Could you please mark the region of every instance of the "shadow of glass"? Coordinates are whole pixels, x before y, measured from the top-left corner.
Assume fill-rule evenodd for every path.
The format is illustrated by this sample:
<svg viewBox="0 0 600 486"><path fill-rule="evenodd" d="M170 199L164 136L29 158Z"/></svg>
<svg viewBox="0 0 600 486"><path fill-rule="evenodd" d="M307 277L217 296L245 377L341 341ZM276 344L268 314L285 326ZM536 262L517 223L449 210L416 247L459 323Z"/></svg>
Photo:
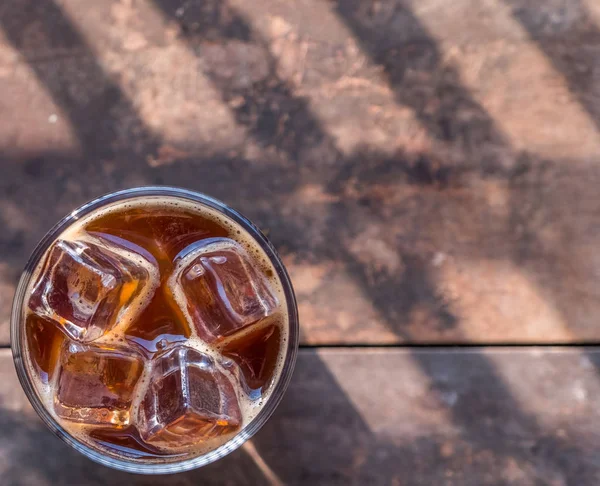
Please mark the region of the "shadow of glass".
<svg viewBox="0 0 600 486"><path fill-rule="evenodd" d="M253 120L257 125L256 137L265 147L275 143L282 152L288 155L294 166L304 150L314 150L316 146L328 140L308 109L305 101L294 97L284 83L279 82L273 71L264 82L264 90L269 96L264 99L234 85L223 97L225 102L241 94L247 102L236 110L238 121ZM153 181L181 181L200 180L211 194L229 201L240 208L255 197L257 187L268 201L291 191L297 184L297 173L290 172L285 165L281 168L247 169L243 160L216 156L210 160L179 160L176 167L147 169L143 172ZM113 120L110 111L101 110L102 102L97 106L81 105L71 98L68 86L54 83L53 75L46 72L45 67L32 60L32 67L58 103L68 114L80 140L96 160L107 154L99 147L98 142L111 146L110 135L117 129L119 120ZM42 6L30 5L25 9L28 13L24 18L11 16L11 9L5 5L2 10L3 26L15 48L22 48L21 34L24 29L24 23L35 20L41 24L45 34L58 45L62 42L72 44L86 56L93 56L80 37L55 5L50 3ZM54 477L53 484L66 484L75 478L83 478L90 483L128 477L94 466L90 467L89 462L70 451L67 455L70 466L65 470L53 461L36 462L36 474L38 478ZM327 368L314 358L310 370L326 380L324 392L335 397L334 403L335 411L354 424L354 431L370 437L368 430L343 393L328 376ZM347 463L353 438L344 430L337 429L336 434L345 441L344 446L335 446L335 460L325 462L316 477L336 477ZM48 161L57 161L64 176L65 168L77 163L75 158L60 155L42 154L34 160L25 161L26 172L48 184L45 174ZM239 452L233 457L208 468L216 470L217 483L238 483L230 471L232 461L246 460L246 456ZM97 139L85 131L90 121L85 119L88 109L102 126L109 127L108 139ZM90 68L92 78L98 78L110 85L109 94L118 98L115 102L121 103L124 98L101 70L100 65L92 61ZM247 39L245 25L235 20L222 30L214 31L240 39ZM46 440L53 440L38 427L25 428L28 442L35 442L38 434ZM25 456L31 457L31 451L21 452L15 447L13 462L16 466L23 463ZM20 427L16 416L10 416L5 420L16 430ZM365 475L375 474L378 478L390 473L367 468ZM257 484L256 477L250 474L242 483ZM311 464L303 463L304 476L310 475ZM223 87L227 86L226 80L214 77L213 81ZM190 29L183 25L181 30L186 38L191 37ZM279 461L278 465L289 471L291 464ZM258 222L268 225L270 220L258 216ZM16 173L23 169L7 162ZM144 484L154 484L151 480L139 480ZM91 175L79 172L82 180ZM26 192L40 189L27 186ZM313 444L303 443L318 452ZM60 35L62 31L66 32L65 39ZM318 430L326 425L320 422ZM297 480L298 476L292 476L291 481ZM19 178L15 172L13 182ZM41 201L31 198L36 204ZM321 451L321 459L326 458Z"/></svg>
<svg viewBox="0 0 600 486"><path fill-rule="evenodd" d="M18 486L69 486L77 484L94 485L128 484L135 485L171 485L175 484L183 486L202 484L227 485L265 485L269 484L261 472L247 454L241 450L236 451L225 459L201 469L172 476L140 476L116 471L92 462L60 441L45 427L37 417L32 417L31 413L24 415L4 409L0 409L0 425L2 432L0 436L0 446L4 452L0 467L2 478L2 484Z"/></svg>
<svg viewBox="0 0 600 486"><path fill-rule="evenodd" d="M413 449L413 445L403 448L389 442L379 440L372 432L345 392L341 389L334 376L315 350L302 350L297 365L292 383L274 415L252 440L261 456L284 484L329 484L333 485L352 484L391 484L399 479L401 471L415 467L418 457L418 448Z"/></svg>
<svg viewBox="0 0 600 486"><path fill-rule="evenodd" d="M384 25L377 25L368 32L369 42L364 41L366 31L355 22L363 11L353 12L366 4L343 4L339 12L346 18L372 54L374 61L384 64L390 77L390 82L402 103L412 107L435 136L458 145L467 153L478 152L484 143L506 145L488 114L472 99L467 90L461 87L456 73L442 66L435 44L408 9L398 5L395 13L405 18L404 22L422 38L415 48L407 50L413 57L404 56L405 51L392 51L388 42L396 42L397 38L389 34ZM341 257L359 284L378 310L384 314L388 326L403 338L410 339L410 335L402 331L401 318L416 307L430 307L442 328L455 326L457 321L436 291L434 283L427 273L427 266L418 255L402 254L406 269L401 276L367 273L363 262L357 260L352 253L342 250ZM492 384L494 398L503 403L516 422L532 436L544 437L550 448L556 450L574 447L540 429L534 417L522 411L486 357L478 354L472 354L471 363L483 372ZM453 422L464 430L464 435L475 448L492 449L496 457L522 459L522 449L511 445L510 441L496 442L502 431L501 421L496 423L497 429L490 432L483 429L471 412L478 404L467 399L463 406L452 414ZM426 186L442 187L458 177L437 169L425 159L406 165L399 156L392 172L403 179ZM324 242L343 241L345 237L352 238L352 220L357 218L356 205L346 207L342 201L331 205L333 223ZM243 97L242 107L263 107L264 100L281 98L280 82L276 80L257 90L247 90L235 93ZM302 469L289 474L290 463L280 464L281 457L269 457L269 448L274 441L275 433L267 445L258 448L277 473L290 480L307 475ZM557 475L571 478L587 478L590 472L580 470L571 463L549 466ZM268 127L267 136L259 133L258 138L271 140L277 123L264 124L238 116L238 122L253 129ZM415 83L405 74L415 65L429 75L430 81ZM280 140L286 140L286 129L292 141L297 134L290 126L284 126L281 138L276 145L293 157L299 153L290 149ZM222 90L224 100L232 99L234 93L224 80L213 77L216 87ZM424 109L431 96L436 96L438 109L432 112ZM341 174L347 168L358 167L358 161L342 161ZM284 233L301 235L304 229L291 225ZM426 373L430 371L427 363L421 361L417 352L414 359ZM193 25L203 25L202 21L190 19L184 12L182 17ZM367 208L365 218L375 216L368 211L369 201L360 201ZM492 403L486 402L488 408L483 412L492 413L496 409ZM173 12L163 6L163 11L174 19ZM390 174L384 170L380 174L380 178L389 178ZM337 463L336 456L328 457L328 463ZM278 423L274 419L270 428L276 430ZM194 39L190 32L186 30L186 38ZM285 99L292 96L290 91L286 90ZM496 169L493 163L488 165L492 172ZM362 184L374 182L360 178ZM235 22L239 26L244 19L238 18ZM292 110L292 124L297 114ZM196 41L203 39L199 32ZM317 138L327 137L323 132ZM253 32L249 26L244 31ZM467 112L470 116L458 116ZM264 431L260 438L267 437Z"/></svg>
<svg viewBox="0 0 600 486"><path fill-rule="evenodd" d="M277 77L274 57L248 24L225 5L212 2L157 2L164 13L179 24L181 35L200 56L207 53L194 44L207 40L226 61L237 58L239 44L251 44L268 64L268 71L256 83L240 84L208 64L207 75L235 111L236 121L246 127L263 148L275 147L277 164L260 167L239 157L181 158L176 165L154 168L141 164L139 155L120 165L106 181L89 187L86 183L105 176L97 164L58 154L44 154L21 165L0 158L8 176L4 183L15 195L21 176L27 181L18 196L47 211L57 197L69 211L74 197L88 199L104 186L111 190L129 185L134 180L181 185L205 191L245 210L262 228L273 228L274 244L309 260L342 262L377 310L381 312L389 328L402 339L412 339L403 319L413 311L427 309L425 313L442 330L457 327L458 321L437 289L423 253L409 247L418 240L422 225L419 204L428 197L426 193L414 196L414 206L390 206L377 191L379 184L398 182L436 191L469 183L470 178L497 172L497 160L478 157L481 146L505 145L492 120L460 84L456 73L441 65L436 45L408 9L401 5L393 7L394 25L405 25L417 40L406 45L398 32L388 32L389 19L369 13L369 3L345 2L337 7L376 62L384 64L399 102L411 107L434 136L458 146L464 153L466 168L450 171L425 154L416 157L398 153L394 158L374 152L343 158L302 99ZM255 440L259 452L279 477L290 483L305 481L346 484L358 478L357 484L388 482L402 471L423 470L441 457L439 438L421 439L402 448L378 441L318 356L314 354L296 376L313 383L307 390L292 388L277 413ZM532 415L523 412L486 356L475 353L465 366L480 370L487 381L482 381L481 390L462 398L450 416L474 451L487 451L494 458L524 460L533 468L532 475L553 474L584 485L592 473L576 460L576 446L541 429ZM90 160L100 161L120 122L119 111L105 108L126 102L95 61L90 64L90 73L108 85L108 102L85 106L70 97L68 87L32 60L32 67L77 127L83 145L89 147ZM389 240L406 265L405 272L390 275L371 268L346 246L368 222L386 229L396 221L404 225L406 212L411 231ZM313 180L328 186L328 192L341 198L328 205L329 218L323 239L314 239L308 228L311 222L289 219L281 211L282 204L293 204L290 194L301 185ZM7 15L11 8L0 6L0 17L14 46L22 49L21 32L33 11L51 40L62 30L68 33L66 45L76 45L94 59L57 7L45 3L27 6L27 15ZM542 442L543 464L523 451L504 430L505 410L510 410L510 420ZM431 362L415 351L414 360L431 380L433 392L443 394L450 391L438 383ZM349 468L354 452L352 441L360 442L363 452L355 469ZM298 442L281 444L284 429L297 429ZM94 123L85 120L89 107L100 128L99 146L93 132ZM359 179L359 197L346 197L352 178ZM33 216L36 226L56 219L46 213ZM212 467L230 478L227 459ZM429 80L417 82L407 73L415 68ZM16 241L14 255L22 256L26 242ZM319 407L325 394L331 401L325 414ZM87 188L78 192L68 188L73 181ZM490 427L481 426L481 417L495 419ZM90 480L110 474L94 469ZM18 465L27 460L25 452L13 461ZM41 476L50 478L54 469L43 469ZM218 46L225 41L233 41L233 47ZM522 172L520 165L506 179ZM479 474L493 474L482 465ZM435 110L425 109L431 99ZM566 460L556 460L567 450ZM86 460L70 457L74 464ZM64 27L55 30L52 21ZM176 14L184 6L182 19ZM484 246L482 253L495 251ZM52 191L40 194L49 185Z"/></svg>

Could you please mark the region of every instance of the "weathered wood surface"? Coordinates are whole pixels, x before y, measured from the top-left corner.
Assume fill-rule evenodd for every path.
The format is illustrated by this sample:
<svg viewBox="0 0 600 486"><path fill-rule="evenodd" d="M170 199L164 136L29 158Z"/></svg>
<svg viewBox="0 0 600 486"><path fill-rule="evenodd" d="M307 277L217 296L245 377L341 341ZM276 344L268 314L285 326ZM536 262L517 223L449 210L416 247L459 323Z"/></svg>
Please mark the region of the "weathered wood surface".
<svg viewBox="0 0 600 486"><path fill-rule="evenodd" d="M39 422L20 389L8 351L0 352L0 475L3 485L43 486L132 484L137 485L247 484L386 485L438 485L477 486L511 484L522 486L555 485L595 486L600 480L600 433L598 429L600 390L600 353L584 349L544 350L530 348L483 350L474 348L467 350L418 350L413 353L403 350L302 350L291 386L276 413L252 441L252 450L243 449L206 468L178 475L152 478L121 473L97 465L68 448Z"/></svg>
<svg viewBox="0 0 600 486"><path fill-rule="evenodd" d="M284 257L298 292L304 343L497 342L582 342L599 340L600 236L600 82L600 15L595 1L460 0L323 2L316 0L141 1L7 0L0 2L0 343L8 343L9 308L16 280L35 243L59 218L90 198L118 189L145 184L170 184L207 192L241 210L265 229Z"/></svg>

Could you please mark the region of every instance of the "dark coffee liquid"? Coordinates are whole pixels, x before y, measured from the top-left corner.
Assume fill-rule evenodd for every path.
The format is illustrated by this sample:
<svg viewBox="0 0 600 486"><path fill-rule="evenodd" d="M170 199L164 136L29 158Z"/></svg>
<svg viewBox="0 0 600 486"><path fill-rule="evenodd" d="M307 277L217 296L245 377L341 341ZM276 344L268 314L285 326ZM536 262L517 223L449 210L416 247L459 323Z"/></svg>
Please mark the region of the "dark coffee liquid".
<svg viewBox="0 0 600 486"><path fill-rule="evenodd" d="M145 258L158 266L160 284L143 310L116 340L115 345L133 348L148 360L175 345L186 343L194 334L193 326L176 301L168 284L169 277L173 274L178 254L195 242L209 238L229 238L239 241L243 231L231 222L220 222L187 206L166 205L158 203L130 207L126 205L86 220L80 229L82 233L108 241L118 241L119 245L145 250ZM239 332L212 342L212 348L220 354L238 396L248 403L262 401L275 376L278 365L282 359L284 321L281 305L274 315ZM69 339L51 319L28 312L26 320L26 344L33 370L41 384L49 384L60 366L61 353ZM119 455L139 459L181 457L182 453L173 453L144 441L134 421L130 425L88 427L84 435L97 448ZM261 260L255 268L273 283L274 276L270 265ZM255 258L258 251L246 242L245 246L248 254Z"/></svg>
<svg viewBox="0 0 600 486"><path fill-rule="evenodd" d="M45 319L34 314L28 314L26 321L26 333L27 345L30 356L36 368L40 381L45 384L49 383L56 366L65 337L63 333L57 328L55 324Z"/></svg>

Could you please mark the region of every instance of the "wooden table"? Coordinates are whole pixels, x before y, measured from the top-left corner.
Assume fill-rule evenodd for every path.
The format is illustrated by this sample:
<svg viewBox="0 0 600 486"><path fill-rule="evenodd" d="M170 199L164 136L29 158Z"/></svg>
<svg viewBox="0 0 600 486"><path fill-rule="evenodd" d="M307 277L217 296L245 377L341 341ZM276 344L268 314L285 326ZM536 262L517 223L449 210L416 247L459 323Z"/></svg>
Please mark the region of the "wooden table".
<svg viewBox="0 0 600 486"><path fill-rule="evenodd" d="M17 384L9 349L0 349L0 483L14 485L128 484L523 485L600 485L599 378L600 298L600 4L594 0L453 0L253 0L97 0L3 0L0 13L0 345L9 348L9 311L16 282L35 243L59 218L87 200L118 189L147 184L168 184L205 192L242 211L268 233L288 267L297 292L302 326L302 347L292 385L274 417L246 447L204 469L172 477L135 477L97 466L64 446L39 422Z"/></svg>

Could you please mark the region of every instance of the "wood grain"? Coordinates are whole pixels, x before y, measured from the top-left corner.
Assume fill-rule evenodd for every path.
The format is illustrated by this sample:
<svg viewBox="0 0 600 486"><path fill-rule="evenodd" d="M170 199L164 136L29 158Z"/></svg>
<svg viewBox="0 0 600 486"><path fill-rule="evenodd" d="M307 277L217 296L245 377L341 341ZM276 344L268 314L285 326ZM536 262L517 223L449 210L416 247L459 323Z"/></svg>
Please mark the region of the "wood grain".
<svg viewBox="0 0 600 486"><path fill-rule="evenodd" d="M61 217L88 200L111 191L144 184L169 184L205 192L239 209L264 229L282 254L297 289L304 343L587 343L599 341L600 285L600 199L597 189L600 179L599 91L600 33L584 2L455 1L441 7L438 1L339 2L262 0L258 2L101 0L88 7L74 0L47 2L4 0L0 6L0 330L0 344L8 344L9 309L16 281L37 240Z"/></svg>
<svg viewBox="0 0 600 486"><path fill-rule="evenodd" d="M252 449L243 449L204 469L174 476L148 477L124 474L96 465L68 448L39 422L19 387L8 351L0 352L0 472L3 484L33 486L87 484L91 485L128 484L136 485L255 484L384 485L450 485L473 486L507 484L596 485L600 477L600 464L596 453L600 445L600 435L595 425L600 419L597 404L600 399L600 353L585 348L555 349L517 348L450 350L440 348L436 350L386 350L378 349L301 351L291 386L276 413L252 441Z"/></svg>

